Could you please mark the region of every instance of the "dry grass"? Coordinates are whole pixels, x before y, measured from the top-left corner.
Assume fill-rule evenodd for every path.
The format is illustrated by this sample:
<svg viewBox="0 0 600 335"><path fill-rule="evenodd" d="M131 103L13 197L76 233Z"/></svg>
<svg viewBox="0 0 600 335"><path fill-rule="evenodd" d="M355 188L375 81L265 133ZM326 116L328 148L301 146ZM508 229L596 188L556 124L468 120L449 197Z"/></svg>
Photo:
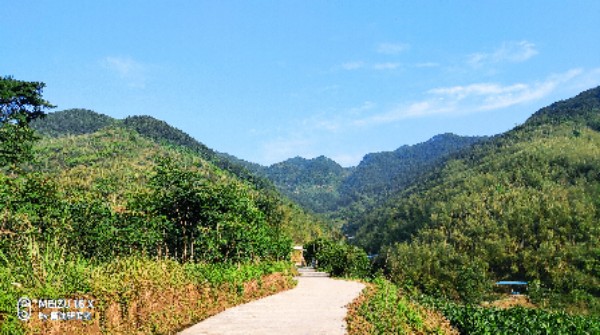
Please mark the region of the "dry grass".
<svg viewBox="0 0 600 335"><path fill-rule="evenodd" d="M397 305L391 304L384 307L380 303L374 300L381 298L377 296L381 287L375 284L366 283L367 287L363 291L360 296L351 303L348 308L348 314L346 319L348 335L386 334L390 333L407 334L437 334L458 335L459 333L451 326L449 321L442 315L438 312L416 304L407 300L401 299ZM416 317L422 320L422 324L418 326L411 322L411 317L398 317L397 313L388 308L403 308L407 314L413 314L412 318ZM369 320L381 320L377 325Z"/></svg>
<svg viewBox="0 0 600 335"><path fill-rule="evenodd" d="M92 321L41 321L36 317L27 323L27 334L91 334L172 334L180 330L218 313L230 307L292 288L294 283L290 276L275 273L265 276L258 280L252 280L244 283L242 293L228 284L217 287L190 285L178 287L162 287L149 285L126 301L101 301L94 311L94 317Z"/></svg>

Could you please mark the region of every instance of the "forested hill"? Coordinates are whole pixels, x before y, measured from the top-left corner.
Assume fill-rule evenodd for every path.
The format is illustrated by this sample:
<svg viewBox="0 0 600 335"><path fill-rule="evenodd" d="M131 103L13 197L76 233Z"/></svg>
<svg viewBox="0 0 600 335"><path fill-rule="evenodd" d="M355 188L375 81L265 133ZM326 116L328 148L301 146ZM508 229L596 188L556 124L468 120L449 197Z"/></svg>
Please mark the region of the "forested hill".
<svg viewBox="0 0 600 335"><path fill-rule="evenodd" d="M584 92L573 98L555 103L537 112L524 124L460 153L430 174L426 180L389 198L387 204L364 215L356 237L356 242L374 252L386 253L389 271L400 281L412 282L426 291L458 295L484 292L487 288L482 286L490 280L519 279L534 282L561 299L578 299L581 306L600 311L600 152L600 87ZM393 245L384 252L380 248Z"/></svg>
<svg viewBox="0 0 600 335"><path fill-rule="evenodd" d="M375 197L396 192L410 185L421 174L442 161L451 154L455 153L478 142L486 139L486 137L472 137L460 136L450 133L437 135L425 142L409 146L405 145L393 151L367 154L349 177L345 179L340 188L340 192L345 197L345 201L349 202L364 197Z"/></svg>
<svg viewBox="0 0 600 335"><path fill-rule="evenodd" d="M292 158L257 171L273 182L278 189L292 199L303 206L315 212L321 213L333 210L336 208L339 201L339 195L338 190L342 182L348 175L350 171L342 167L332 160L323 156L312 159L307 159L299 157Z"/></svg>
<svg viewBox="0 0 600 335"><path fill-rule="evenodd" d="M381 152L367 154L356 168L344 168L329 158L322 156L312 159L297 157L266 167L248 164L245 166L254 172L271 180L279 190L300 204L317 213L327 213L344 221L348 219L339 211L354 213L357 209L368 207L392 192L396 192L416 181L420 175L437 165L450 155L486 138L484 137L465 137L452 134L441 134L425 142L410 146L405 145L392 152Z"/></svg>
<svg viewBox="0 0 600 335"><path fill-rule="evenodd" d="M259 177L247 170L241 161L232 156L220 153L213 150L184 132L162 121L150 116L131 116L121 120L115 119L109 116L85 109L71 109L48 114L42 119L34 120L30 126L43 135L54 137L73 135L90 134L110 125L120 125L136 131L140 134L157 142L178 146L183 146L197 153L204 159L214 164L220 168L228 171L241 178L254 184L260 188L272 188L272 184L265 179Z"/></svg>
<svg viewBox="0 0 600 335"><path fill-rule="evenodd" d="M244 161L233 156L215 151L180 130L150 116L131 116L121 120L85 109L72 109L48 114L45 118L33 121L31 126L43 135L54 137L73 135L90 134L110 125L116 125L132 129L140 134L157 142L186 147L197 153L206 160L261 188L272 188L274 183L278 190L310 211L318 213L332 213L359 202L362 209L365 203L372 204L379 198L403 188L415 180L421 174L440 162L447 156L483 139L479 137L463 137L452 134L438 135L426 142L411 146L403 146L394 151L367 154L357 168L344 168L332 160L323 156L312 159L296 157L267 167Z"/></svg>

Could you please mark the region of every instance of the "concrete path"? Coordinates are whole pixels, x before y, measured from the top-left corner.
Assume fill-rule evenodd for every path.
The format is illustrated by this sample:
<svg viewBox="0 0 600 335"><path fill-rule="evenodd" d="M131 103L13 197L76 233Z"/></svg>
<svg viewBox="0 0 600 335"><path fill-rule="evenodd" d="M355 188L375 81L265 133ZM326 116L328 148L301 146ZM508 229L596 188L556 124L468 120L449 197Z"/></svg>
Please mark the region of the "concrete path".
<svg viewBox="0 0 600 335"><path fill-rule="evenodd" d="M358 296L365 285L356 282L333 279L326 277L297 277L298 284L294 289L229 309L219 314L205 320L179 333L183 335L219 335L224 334L296 335L305 334L309 335L324 334L328 335L345 334L345 318L347 310L345 306Z"/></svg>

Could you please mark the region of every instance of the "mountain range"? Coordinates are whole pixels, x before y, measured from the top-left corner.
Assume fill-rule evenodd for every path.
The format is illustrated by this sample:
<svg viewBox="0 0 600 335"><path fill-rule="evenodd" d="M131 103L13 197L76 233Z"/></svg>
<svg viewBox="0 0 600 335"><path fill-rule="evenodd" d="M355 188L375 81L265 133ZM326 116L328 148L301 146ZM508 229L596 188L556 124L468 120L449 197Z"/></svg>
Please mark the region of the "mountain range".
<svg viewBox="0 0 600 335"><path fill-rule="evenodd" d="M311 212L325 214L331 222L342 225L354 243L379 256L377 261L395 282L413 285L427 293L458 297L464 300L477 300L492 291L488 284L494 280L525 279L533 283L530 294L538 304L563 305L578 311L599 313L600 309L600 121L600 86L566 100L557 102L536 112L524 123L504 133L491 137L463 137L452 134L442 134L420 144L400 147L394 151L367 154L357 167L345 168L325 156L308 159L297 157L266 167L214 151L181 131L149 116L136 116L118 120L86 110L70 110L50 114L32 126L46 136L92 133L107 126L119 125L160 143L187 148L204 159L260 189L276 189Z"/></svg>
<svg viewBox="0 0 600 335"><path fill-rule="evenodd" d="M357 167L345 168L334 161L324 156L309 159L296 157L268 166L245 161L231 155L213 150L184 132L150 116L131 116L121 120L86 109L72 109L48 114L45 118L32 123L32 127L42 134L51 137L87 134L95 132L105 127L118 124L134 130L144 136L159 142L188 148L219 167L233 173L244 180L249 180L263 187L271 183L282 193L308 210L317 213L331 213L358 203L372 205L387 195L400 190L432 167L440 163L445 157L473 144L486 139L486 137L464 137L449 133L437 135L425 142L410 146L406 145L399 147L396 151L371 153L366 155Z"/></svg>

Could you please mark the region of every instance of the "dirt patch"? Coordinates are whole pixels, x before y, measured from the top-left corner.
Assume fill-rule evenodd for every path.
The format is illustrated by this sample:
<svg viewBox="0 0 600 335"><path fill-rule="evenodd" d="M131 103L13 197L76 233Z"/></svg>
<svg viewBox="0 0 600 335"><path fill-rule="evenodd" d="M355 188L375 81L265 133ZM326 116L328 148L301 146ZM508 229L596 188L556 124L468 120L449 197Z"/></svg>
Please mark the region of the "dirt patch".
<svg viewBox="0 0 600 335"><path fill-rule="evenodd" d="M528 296L524 295L510 295L503 298L490 302L482 304L482 306L487 307L494 307L506 309L519 306L529 308L537 308L534 304L530 302Z"/></svg>

